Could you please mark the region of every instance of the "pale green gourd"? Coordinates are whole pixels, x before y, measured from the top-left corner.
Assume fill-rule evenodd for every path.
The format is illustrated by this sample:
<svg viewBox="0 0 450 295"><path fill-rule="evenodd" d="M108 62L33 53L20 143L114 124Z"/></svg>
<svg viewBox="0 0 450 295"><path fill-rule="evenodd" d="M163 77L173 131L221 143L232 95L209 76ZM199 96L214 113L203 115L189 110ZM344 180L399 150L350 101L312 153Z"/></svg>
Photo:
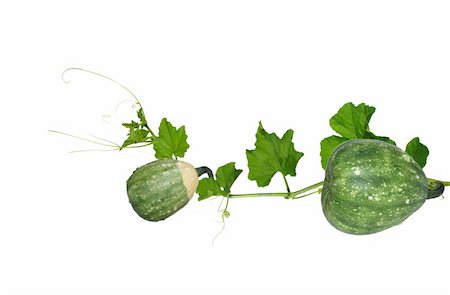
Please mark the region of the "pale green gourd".
<svg viewBox="0 0 450 295"><path fill-rule="evenodd" d="M327 220L335 227L344 232L352 234L369 234L378 232L399 224L421 207L428 197L428 181L420 166L416 163L412 157L394 145L379 140L361 139L344 142L334 150L328 161L322 195L322 207Z"/></svg>

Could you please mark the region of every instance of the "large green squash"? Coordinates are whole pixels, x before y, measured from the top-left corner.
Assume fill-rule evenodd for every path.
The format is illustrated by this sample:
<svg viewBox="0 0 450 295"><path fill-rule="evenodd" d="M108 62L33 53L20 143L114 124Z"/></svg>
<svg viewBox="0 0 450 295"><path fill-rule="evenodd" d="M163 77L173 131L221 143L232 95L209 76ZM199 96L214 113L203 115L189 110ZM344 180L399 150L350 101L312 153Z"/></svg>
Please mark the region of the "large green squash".
<svg viewBox="0 0 450 295"><path fill-rule="evenodd" d="M198 184L198 176L194 167L186 162L169 159L153 161L152 162L138 168L133 173L127 182L127 190L129 201L136 212L143 218L150 221L157 221L165 219L184 207L193 196Z"/></svg>
<svg viewBox="0 0 450 295"><path fill-rule="evenodd" d="M375 233L399 224L421 207L428 197L428 182L420 166L407 154L395 146L379 140L362 139L344 142L334 150L328 161L322 195L322 207L327 220L336 228L347 233L361 235Z"/></svg>

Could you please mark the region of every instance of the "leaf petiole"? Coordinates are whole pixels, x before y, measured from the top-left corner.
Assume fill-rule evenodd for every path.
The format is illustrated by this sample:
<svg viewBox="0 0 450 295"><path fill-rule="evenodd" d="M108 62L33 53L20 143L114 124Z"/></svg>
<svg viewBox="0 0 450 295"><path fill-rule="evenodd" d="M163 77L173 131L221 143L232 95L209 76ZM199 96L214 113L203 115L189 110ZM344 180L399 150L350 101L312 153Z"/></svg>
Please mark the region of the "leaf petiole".
<svg viewBox="0 0 450 295"><path fill-rule="evenodd" d="M284 182L286 187L287 193L287 197L290 197L291 193L290 188L285 175L283 174L282 174Z"/></svg>

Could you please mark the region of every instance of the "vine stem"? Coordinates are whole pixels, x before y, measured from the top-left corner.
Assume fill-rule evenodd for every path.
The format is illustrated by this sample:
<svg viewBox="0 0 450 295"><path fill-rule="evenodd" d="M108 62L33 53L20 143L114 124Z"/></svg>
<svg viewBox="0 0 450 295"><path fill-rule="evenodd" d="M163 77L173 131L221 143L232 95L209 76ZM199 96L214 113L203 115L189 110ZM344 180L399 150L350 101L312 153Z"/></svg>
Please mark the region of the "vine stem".
<svg viewBox="0 0 450 295"><path fill-rule="evenodd" d="M319 182L314 184L296 191L292 192L285 192L263 193L259 193L237 194L230 194L227 198L241 198L264 197L282 197L286 198L297 199L305 197L320 192L324 182ZM450 186L450 181L442 181L430 178L428 178L428 181L433 182L439 182L446 186Z"/></svg>
<svg viewBox="0 0 450 295"><path fill-rule="evenodd" d="M439 182L443 184L445 186L450 186L450 181L442 181L430 178L427 178L428 181L433 182Z"/></svg>
<svg viewBox="0 0 450 295"><path fill-rule="evenodd" d="M320 191L320 189L316 189L323 186L323 182L319 182L314 184L296 191L292 192L286 192L264 193L260 193L238 194L231 194L227 197L230 198L241 198L262 197L281 197L295 199L301 198L316 193ZM301 195L304 194L306 195Z"/></svg>
<svg viewBox="0 0 450 295"><path fill-rule="evenodd" d="M321 193L322 189L323 188L319 188L319 189L312 191L302 195L298 195L298 196L291 198L294 199L298 199L306 197L312 195L316 193Z"/></svg>

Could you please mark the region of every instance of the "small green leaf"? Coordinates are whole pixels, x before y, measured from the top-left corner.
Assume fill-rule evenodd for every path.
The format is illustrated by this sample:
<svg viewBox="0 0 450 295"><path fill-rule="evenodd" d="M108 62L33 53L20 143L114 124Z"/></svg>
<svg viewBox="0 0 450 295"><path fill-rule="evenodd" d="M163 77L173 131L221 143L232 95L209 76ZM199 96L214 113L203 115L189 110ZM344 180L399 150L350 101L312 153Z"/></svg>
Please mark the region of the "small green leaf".
<svg viewBox="0 0 450 295"><path fill-rule="evenodd" d="M226 194L220 187L216 180L212 178L204 178L199 181L199 183L197 189L197 193L199 196L198 200L200 201L208 198L214 196L226 196Z"/></svg>
<svg viewBox="0 0 450 295"><path fill-rule="evenodd" d="M248 162L249 172L248 178L251 180L255 180L260 187L267 186L270 182L275 173L280 172L285 176L289 175L294 176L296 175L296 167L303 153L296 151L292 142L293 134L293 130L289 129L283 136L281 139L274 133L267 133L264 129L260 121L256 136L255 150L247 150L246 153Z"/></svg>
<svg viewBox="0 0 450 295"><path fill-rule="evenodd" d="M153 145L155 152L155 158L160 159L172 158L174 156L176 160L178 157L183 157L189 146L187 142L187 136L185 130L185 126L181 126L180 128L176 128L165 118L163 118L160 124L158 137L154 139L154 143Z"/></svg>
<svg viewBox="0 0 450 295"><path fill-rule="evenodd" d="M415 137L408 143L405 150L422 168L425 167L427 160L428 155L429 157L429 150L425 145L421 143L419 138Z"/></svg>
<svg viewBox="0 0 450 295"><path fill-rule="evenodd" d="M235 168L235 162L232 162L220 167L219 167L216 173L216 178L218 183L223 189L227 194L230 193L230 189L233 184L242 172L243 170Z"/></svg>
<svg viewBox="0 0 450 295"><path fill-rule="evenodd" d="M148 142L148 141L150 138L148 136L149 131L141 129L136 129L138 128L134 129L130 129L128 136L128 137L124 142L121 147L121 149L122 149L130 145L139 143Z"/></svg>
<svg viewBox="0 0 450 295"><path fill-rule="evenodd" d="M123 123L122 125L127 128L130 129L135 129L141 127L138 125L140 124L134 121L129 122L131 123Z"/></svg>
<svg viewBox="0 0 450 295"><path fill-rule="evenodd" d="M134 144L141 143L147 143L151 142L152 138L148 136L150 131L147 125L147 122L144 115L142 108L138 108L140 109L136 112L140 122L136 122L133 120L129 123L124 123L122 124L125 128L130 129L126 139L121 146L120 149L122 149Z"/></svg>
<svg viewBox="0 0 450 295"><path fill-rule="evenodd" d="M213 196L227 196L230 194L230 190L235 181L243 171L240 169L236 169L234 161L229 163L218 168L216 174L217 179L211 178L207 178L201 179L197 188L197 192L199 196L199 201L206 199Z"/></svg>
<svg viewBox="0 0 450 295"><path fill-rule="evenodd" d="M392 145L396 145L396 143L388 137L380 136L378 136L374 134L371 132L367 132L365 138L370 139L375 139L379 140L392 144Z"/></svg>
<svg viewBox="0 0 450 295"><path fill-rule="evenodd" d="M350 139L364 138L365 134L368 129L369 122L372 116L375 111L375 108L362 103L357 106L355 106L352 102L347 103L339 109L338 113L333 116L330 120L330 125L332 129L345 138Z"/></svg>
<svg viewBox="0 0 450 295"><path fill-rule="evenodd" d="M147 126L147 121L143 110L142 107L140 107L137 112L137 115L140 120L141 125L143 126Z"/></svg>
<svg viewBox="0 0 450 295"><path fill-rule="evenodd" d="M345 138L337 136L331 136L322 140L320 144L321 148L320 154L321 158L321 162L323 169L326 169L327 164L330 156L336 147L347 140Z"/></svg>

